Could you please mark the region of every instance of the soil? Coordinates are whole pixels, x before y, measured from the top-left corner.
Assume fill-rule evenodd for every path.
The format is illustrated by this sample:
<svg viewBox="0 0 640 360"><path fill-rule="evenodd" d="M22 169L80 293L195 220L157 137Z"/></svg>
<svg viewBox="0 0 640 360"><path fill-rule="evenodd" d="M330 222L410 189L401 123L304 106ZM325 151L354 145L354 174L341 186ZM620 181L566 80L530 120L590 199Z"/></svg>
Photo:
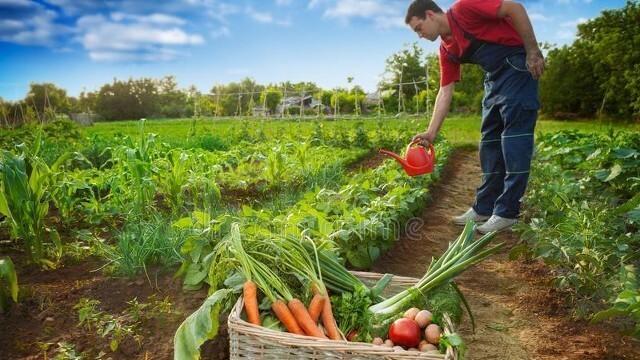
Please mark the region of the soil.
<svg viewBox="0 0 640 360"><path fill-rule="evenodd" d="M174 280L173 275L159 269L148 269L148 277L144 275L131 279L114 278L97 271L103 264L94 259L81 264L68 266L51 271L43 271L33 268L18 269L22 300L6 314L0 314L0 359L48 359L56 355L59 343L74 344L76 354L83 353L85 359L98 358L101 351L105 353L104 359L173 359L173 335L182 321L203 303L206 296L206 290L183 292L180 279ZM109 351L109 338L102 338L95 330L89 331L79 326L78 312L74 307L82 297L100 300L99 310L117 316L128 306L127 302L136 299L139 303L167 300L172 304L170 313L159 313L152 319L143 321L134 333L140 338L139 342L130 337L121 342L116 352ZM228 357L228 340L226 336L226 319L222 318L219 338L206 344L202 349L203 359L224 359ZM22 263L19 254L8 254L18 263Z"/></svg>
<svg viewBox="0 0 640 360"><path fill-rule="evenodd" d="M509 251L518 241L518 235L510 231L504 231L496 236L495 242L504 242L508 245L498 254L479 264L459 276L457 282L469 303L474 314L477 327L473 334L468 316L464 318L459 330L466 342L468 359L640 359L640 342L629 337L621 335L614 323L604 323L593 325L585 321L572 318L564 296L552 287L550 270L538 261L509 259ZM463 213L472 204L476 187L480 181L480 172L477 152L459 149L454 152L444 170L440 181L430 190L433 195L428 206L416 223L423 225L410 236L404 235L392 250L386 253L375 265L373 271L416 277L422 277L432 257L441 254L452 240L459 235L461 228L449 222L451 217Z"/></svg>
<svg viewBox="0 0 640 360"><path fill-rule="evenodd" d="M366 156L361 160L354 163L348 166L347 171L354 173L355 172L359 172L375 168L381 165L385 159L389 158L377 152L372 152Z"/></svg>

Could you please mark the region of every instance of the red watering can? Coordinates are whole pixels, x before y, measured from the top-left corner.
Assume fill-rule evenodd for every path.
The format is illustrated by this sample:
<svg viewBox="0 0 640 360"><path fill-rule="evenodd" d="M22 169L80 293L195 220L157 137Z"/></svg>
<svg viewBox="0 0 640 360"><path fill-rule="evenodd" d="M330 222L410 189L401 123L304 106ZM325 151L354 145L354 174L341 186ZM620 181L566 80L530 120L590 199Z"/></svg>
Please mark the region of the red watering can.
<svg viewBox="0 0 640 360"><path fill-rule="evenodd" d="M430 173L433 171L436 160L434 147L430 143L428 151L424 147L417 144L417 142L412 142L407 147L405 155L406 159L399 156L399 155L387 150L380 149L379 153L393 157L402 165L406 173L410 176L416 176Z"/></svg>

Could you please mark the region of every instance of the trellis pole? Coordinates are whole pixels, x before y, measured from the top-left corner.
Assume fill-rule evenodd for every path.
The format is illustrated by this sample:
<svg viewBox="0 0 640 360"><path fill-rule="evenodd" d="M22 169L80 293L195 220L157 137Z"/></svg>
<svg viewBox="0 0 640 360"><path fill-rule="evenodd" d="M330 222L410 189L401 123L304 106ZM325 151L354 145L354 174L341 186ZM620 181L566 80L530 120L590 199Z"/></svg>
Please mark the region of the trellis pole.
<svg viewBox="0 0 640 360"><path fill-rule="evenodd" d="M300 112L300 118L302 118L304 113L303 111L304 109L304 105L305 89L303 86L302 90L303 88L300 98L300 109L299 114Z"/></svg>
<svg viewBox="0 0 640 360"><path fill-rule="evenodd" d="M266 88L265 88L264 92L263 101L263 112L266 116L268 114L267 105L266 107L267 102L267 98L268 92Z"/></svg>
<svg viewBox="0 0 640 360"><path fill-rule="evenodd" d="M418 92L419 90L416 82L414 77L413 81L415 92L415 97L416 107L415 114L418 115L419 111L419 99Z"/></svg>
<svg viewBox="0 0 640 360"><path fill-rule="evenodd" d="M429 116L430 101L429 100L429 75L428 68L429 66L428 57L425 66L425 70L426 78L425 82L426 100L426 115Z"/></svg>

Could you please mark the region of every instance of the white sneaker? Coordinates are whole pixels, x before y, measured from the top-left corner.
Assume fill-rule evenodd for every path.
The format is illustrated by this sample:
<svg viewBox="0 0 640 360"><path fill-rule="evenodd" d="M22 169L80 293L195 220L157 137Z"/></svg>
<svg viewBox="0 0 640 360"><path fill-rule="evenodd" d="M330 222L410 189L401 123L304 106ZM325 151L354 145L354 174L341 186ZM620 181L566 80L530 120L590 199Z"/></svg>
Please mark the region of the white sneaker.
<svg viewBox="0 0 640 360"><path fill-rule="evenodd" d="M496 215L492 215L485 223L481 225L476 228L480 233L484 234L495 231L498 232L509 228L517 223L517 219L504 218Z"/></svg>
<svg viewBox="0 0 640 360"><path fill-rule="evenodd" d="M473 208L469 208L465 213L459 216L456 216L452 218L453 223L459 225L465 225L468 220L471 220L475 222L480 222L485 221L490 218L489 216L485 216L477 214Z"/></svg>

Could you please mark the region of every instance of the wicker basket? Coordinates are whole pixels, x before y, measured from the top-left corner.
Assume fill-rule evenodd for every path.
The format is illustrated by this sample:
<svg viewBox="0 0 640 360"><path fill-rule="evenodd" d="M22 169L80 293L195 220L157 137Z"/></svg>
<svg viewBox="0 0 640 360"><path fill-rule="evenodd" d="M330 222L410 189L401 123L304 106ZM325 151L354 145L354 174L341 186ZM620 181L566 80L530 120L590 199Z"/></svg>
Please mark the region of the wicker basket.
<svg viewBox="0 0 640 360"><path fill-rule="evenodd" d="M433 354L411 351L395 351L390 348L367 343L327 340L276 331L248 323L241 318L244 303L241 297L235 305L228 318L228 327L230 343L230 359L363 359L410 359L433 360L457 360L457 354L453 348L448 348L446 354ZM394 276L385 290L385 295L391 295L399 292L414 284L418 279L398 276ZM382 277L382 274L359 272L352 272L366 284L372 284ZM451 323L444 331L453 331Z"/></svg>

